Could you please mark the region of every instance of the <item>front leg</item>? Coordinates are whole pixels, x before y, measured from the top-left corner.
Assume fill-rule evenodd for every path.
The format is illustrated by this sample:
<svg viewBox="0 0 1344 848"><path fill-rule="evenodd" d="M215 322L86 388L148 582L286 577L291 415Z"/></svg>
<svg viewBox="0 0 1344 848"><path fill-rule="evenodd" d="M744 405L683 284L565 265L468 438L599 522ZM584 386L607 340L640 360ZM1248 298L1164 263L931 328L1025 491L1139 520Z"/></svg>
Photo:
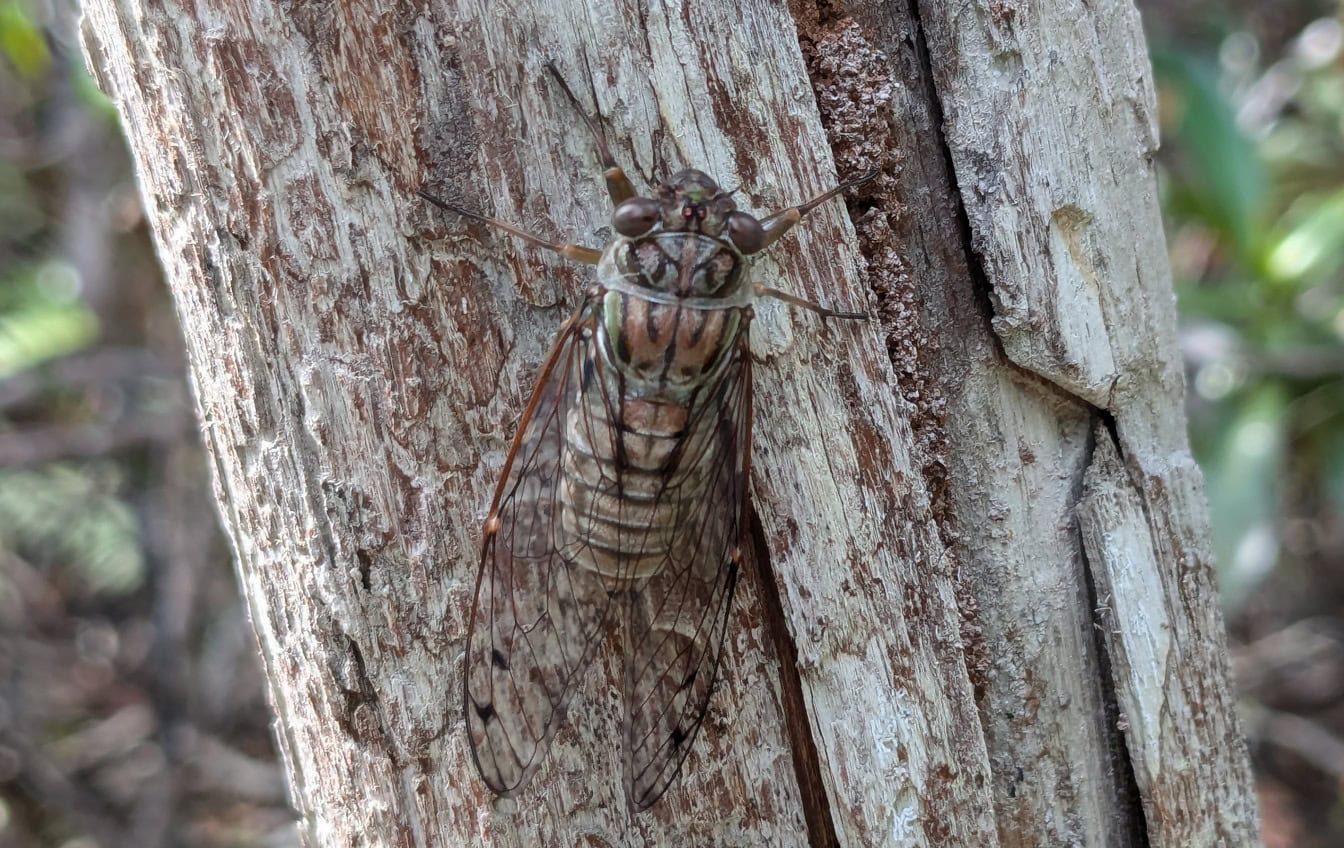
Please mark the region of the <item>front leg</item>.
<svg viewBox="0 0 1344 848"><path fill-rule="evenodd" d="M547 62L546 67L559 85L595 139L609 195L614 206L618 206L624 201L634 197L636 193L629 179L623 170L617 163L607 144L600 122L589 116L553 63Z"/></svg>
<svg viewBox="0 0 1344 848"><path fill-rule="evenodd" d="M771 245L796 225L805 215L823 203L846 190L863 184L875 178L879 172L876 168L857 178L843 183L799 205L784 209L761 220L761 227L764 233L764 241L758 249L762 250Z"/></svg>
<svg viewBox="0 0 1344 848"><path fill-rule="evenodd" d="M836 311L790 294L761 284L754 284L754 291L758 296L769 297L780 300L791 305L807 309L816 313L824 319L831 318L836 318L848 320L867 320L869 316L865 313Z"/></svg>

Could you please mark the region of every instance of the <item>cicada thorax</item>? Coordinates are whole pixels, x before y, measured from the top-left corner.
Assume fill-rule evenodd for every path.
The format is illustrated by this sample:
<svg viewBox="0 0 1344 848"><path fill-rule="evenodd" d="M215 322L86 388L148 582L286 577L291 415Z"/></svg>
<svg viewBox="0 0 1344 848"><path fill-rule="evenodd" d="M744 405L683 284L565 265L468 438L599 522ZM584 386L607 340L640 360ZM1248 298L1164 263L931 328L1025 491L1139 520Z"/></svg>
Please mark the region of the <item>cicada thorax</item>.
<svg viewBox="0 0 1344 848"><path fill-rule="evenodd" d="M677 394L706 380L722 362L741 328L744 307L751 301L745 258L726 240L690 232L660 232L640 238L618 238L606 251L599 265L599 282L606 291L602 306L602 327L611 363L638 386L634 389L642 395Z"/></svg>
<svg viewBox="0 0 1344 848"><path fill-rule="evenodd" d="M637 239L620 238L608 248L598 271L604 292L594 308L600 311L576 385L578 401L568 412L562 498L562 538L602 575L618 582L648 578L664 567L675 544L685 544L685 514L703 501L705 487L717 469L705 467L710 440L720 437L723 373L734 356L742 355L737 341L746 327L749 289L744 258L723 240L692 233L661 233Z"/></svg>

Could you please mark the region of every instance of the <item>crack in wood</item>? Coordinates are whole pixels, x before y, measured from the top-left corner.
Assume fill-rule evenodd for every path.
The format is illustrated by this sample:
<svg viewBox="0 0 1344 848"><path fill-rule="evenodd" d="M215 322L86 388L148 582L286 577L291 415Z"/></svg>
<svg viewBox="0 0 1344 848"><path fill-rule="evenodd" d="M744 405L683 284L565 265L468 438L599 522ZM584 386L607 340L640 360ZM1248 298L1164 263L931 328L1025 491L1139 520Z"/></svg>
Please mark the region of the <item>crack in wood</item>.
<svg viewBox="0 0 1344 848"><path fill-rule="evenodd" d="M906 13L911 24L911 46L921 71L915 81L931 111L936 135L932 143L941 158L948 181L955 218L956 237L959 241L982 329L999 361L1024 381L1087 411L1095 423L1084 459L1077 472L1073 495L1070 500L1075 516L1083 494L1083 478L1092 462L1097 438L1107 433L1123 460L1115 413L1091 402L1044 375L1013 360L992 324L996 313L993 286L974 245L968 212L958 185L954 156L947 138L943 104L937 89L925 31L917 0L906 0ZM1142 803L1135 770L1124 734L1117 731L1123 720L1112 673L1112 664L1100 633L1094 631L1088 636L1095 646L1100 665L1100 692L1108 726L1114 730L1105 736L1111 767L1118 772L1119 784L1126 797L1118 807L1130 821L1116 826L1116 832L1129 832L1146 840L1146 829ZM1081 566L1088 602L1093 611L1102 608L1106 601L1097 597L1094 575L1084 554Z"/></svg>
<svg viewBox="0 0 1344 848"><path fill-rule="evenodd" d="M1110 625L1110 597L1098 597L1094 570L1083 541L1081 526L1074 525L1073 531L1079 534L1078 552L1083 566L1082 572L1088 603L1094 614L1094 626L1090 635L1099 664L1099 676L1103 683L1100 688L1108 726L1122 731L1126 718L1119 704L1119 695L1114 684L1114 666L1102 629ZM1136 835L1141 845L1149 845L1146 819L1143 808L1143 798L1130 750L1123 732L1107 733L1108 752L1121 779L1121 787L1126 797L1121 808L1128 812L1127 826L1118 830ZM1096 458L1098 439L1106 433L1118 453L1120 448L1113 417L1107 411L1093 408L1095 425L1087 442L1086 451L1074 482L1072 501L1076 514L1084 497L1085 479Z"/></svg>
<svg viewBox="0 0 1344 848"><path fill-rule="evenodd" d="M814 848L832 848L840 845L823 777L823 770L804 696L797 648L788 626L769 554L769 548L758 513L753 507L749 512L754 568L750 570L756 581L765 628L773 644L779 665L780 694L785 721L786 737L789 741L810 844Z"/></svg>

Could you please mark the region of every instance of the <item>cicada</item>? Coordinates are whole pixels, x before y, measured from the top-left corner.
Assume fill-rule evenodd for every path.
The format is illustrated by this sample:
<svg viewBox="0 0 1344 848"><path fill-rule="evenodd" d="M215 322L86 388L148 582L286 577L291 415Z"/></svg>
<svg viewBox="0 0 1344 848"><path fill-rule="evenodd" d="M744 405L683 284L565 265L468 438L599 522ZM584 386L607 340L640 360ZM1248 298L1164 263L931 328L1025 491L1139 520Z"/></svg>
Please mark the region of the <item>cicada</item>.
<svg viewBox="0 0 1344 848"><path fill-rule="evenodd" d="M485 524L463 668L464 711L473 760L486 785L500 797L516 796L537 771L604 634L614 626L622 631L624 791L633 809L646 809L659 799L676 777L705 717L720 663L746 543L752 411L752 362L749 335L755 297L775 297L829 318L862 319L862 314L833 311L749 280L748 260L794 227L811 209L871 177L872 173L758 221L702 171L685 169L640 197L611 154L599 123L588 116L558 72L549 69L594 136L612 203L614 237L604 250L557 243L420 192L441 209L492 226L577 261L596 265L597 282L559 332L516 430Z"/></svg>

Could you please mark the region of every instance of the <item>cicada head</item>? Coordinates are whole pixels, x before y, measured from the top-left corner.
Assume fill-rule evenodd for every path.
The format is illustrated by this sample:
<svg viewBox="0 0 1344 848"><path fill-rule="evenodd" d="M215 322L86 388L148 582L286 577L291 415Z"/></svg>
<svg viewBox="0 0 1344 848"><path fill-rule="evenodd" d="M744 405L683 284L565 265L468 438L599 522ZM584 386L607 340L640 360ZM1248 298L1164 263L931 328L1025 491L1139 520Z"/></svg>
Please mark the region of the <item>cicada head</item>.
<svg viewBox="0 0 1344 848"><path fill-rule="evenodd" d="M730 192L723 191L712 178L699 170L687 169L676 173L669 181L658 186L653 198L637 197L625 201L617 207L613 216L613 228L624 237L636 238L656 232L671 233L692 233L716 239L729 239L741 253L748 254L759 250L763 237L761 226L751 215L737 210Z"/></svg>
<svg viewBox="0 0 1344 848"><path fill-rule="evenodd" d="M660 221L665 231L680 232L695 232L712 237L719 237L725 228L727 216L737 208L729 193L720 190L715 181L701 171L688 169L679 172L668 182L658 187L657 198L660 208Z"/></svg>

